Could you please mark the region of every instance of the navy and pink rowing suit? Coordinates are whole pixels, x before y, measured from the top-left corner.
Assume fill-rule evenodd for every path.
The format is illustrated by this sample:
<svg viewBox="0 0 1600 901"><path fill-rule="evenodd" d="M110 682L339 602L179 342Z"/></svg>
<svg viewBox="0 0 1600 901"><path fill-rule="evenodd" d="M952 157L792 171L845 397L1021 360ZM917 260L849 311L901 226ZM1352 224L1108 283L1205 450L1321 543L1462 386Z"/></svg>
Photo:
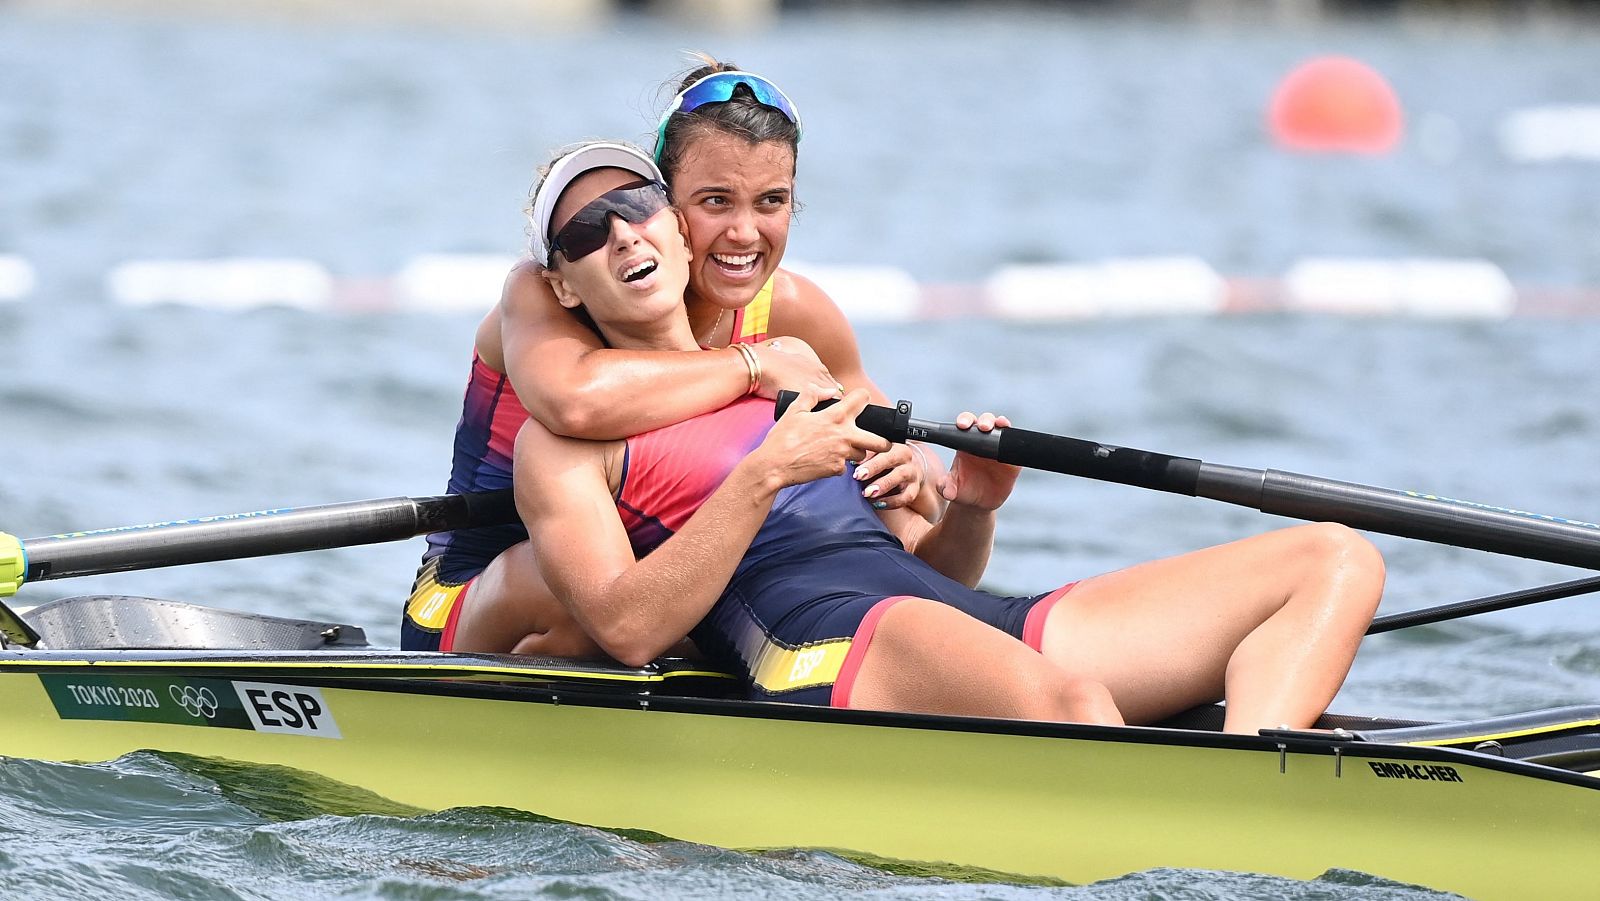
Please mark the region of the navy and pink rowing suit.
<svg viewBox="0 0 1600 901"><path fill-rule="evenodd" d="M408 650L452 650L456 622L473 580L502 552L529 537L521 523L431 534L401 620L401 647ZM513 453L516 436L529 415L506 375L492 368L475 354L456 432L451 473L446 493L457 494L510 488L512 483ZM732 343L759 343L768 337L773 282L769 279L750 304L733 312Z"/></svg>
<svg viewBox="0 0 1600 901"><path fill-rule="evenodd" d="M913 597L942 601L1039 649L1047 611L1071 586L1033 597L998 597L949 579L909 552L884 525L849 472L782 489L719 600L689 635L709 659L745 676L749 698L847 707L854 680L881 616L896 602ZM628 439L617 506L637 557L645 556L677 532L774 425L773 401L747 397L717 411ZM403 648L449 650L455 616L471 580L494 556L482 556L497 545L501 551L527 536L519 527L514 534L500 530L459 531L431 545L405 614ZM506 437L504 463L494 482L451 483L452 492L509 486L511 428ZM495 403L476 407L481 421L496 422ZM507 383L494 395L503 408L510 390ZM458 429L457 474L464 468ZM468 412L475 409L469 388Z"/></svg>
<svg viewBox="0 0 1600 901"><path fill-rule="evenodd" d="M998 597L955 582L909 552L881 521L848 470L842 474L782 489L718 602L689 635L710 659L746 676L749 698L847 707L854 680L880 618L894 603L913 597L942 601L1039 649L1048 609L1072 586L1034 597ZM629 439L617 505L636 554L643 557L679 530L774 425L774 403L767 399L745 398L722 409Z"/></svg>

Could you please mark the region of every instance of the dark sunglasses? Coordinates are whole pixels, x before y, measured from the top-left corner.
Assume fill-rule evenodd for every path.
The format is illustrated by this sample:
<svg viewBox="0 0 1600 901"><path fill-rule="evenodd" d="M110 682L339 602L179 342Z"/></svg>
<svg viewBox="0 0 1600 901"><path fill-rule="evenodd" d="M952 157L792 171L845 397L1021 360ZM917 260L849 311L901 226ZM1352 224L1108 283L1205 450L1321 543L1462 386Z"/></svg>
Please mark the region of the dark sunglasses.
<svg viewBox="0 0 1600 901"><path fill-rule="evenodd" d="M666 189L658 182L643 180L606 192L580 209L550 240L551 264L557 250L571 263L605 246L610 238L610 216L615 215L634 225L642 223L670 205Z"/></svg>

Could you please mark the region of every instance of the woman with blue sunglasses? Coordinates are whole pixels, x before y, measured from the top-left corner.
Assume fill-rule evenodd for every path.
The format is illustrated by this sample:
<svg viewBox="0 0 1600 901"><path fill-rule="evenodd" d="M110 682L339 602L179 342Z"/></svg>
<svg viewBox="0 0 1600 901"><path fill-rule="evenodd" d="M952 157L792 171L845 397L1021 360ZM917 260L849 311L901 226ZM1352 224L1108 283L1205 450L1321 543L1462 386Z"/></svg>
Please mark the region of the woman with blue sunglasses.
<svg viewBox="0 0 1600 901"><path fill-rule="evenodd" d="M565 242L532 246L532 256L509 274L500 304L481 322L448 491L460 493L509 486L513 438L529 413L557 434L594 439L616 438L682 421L751 394L771 398L780 387L831 393L861 387L879 404L889 400L865 375L853 331L836 305L812 282L780 269L794 207L794 173L802 122L794 104L774 83L710 58L686 76L657 127L654 179L666 184L686 223L692 259L685 305L697 343L716 354L609 349L594 330L561 309L542 275L554 252L573 260L600 246L578 221ZM564 614L540 579L519 526L432 535L401 623L405 648L570 655L595 652L594 645ZM861 492L880 511L907 507L935 519L941 501L923 486L944 472L936 456L898 444L856 469Z"/></svg>

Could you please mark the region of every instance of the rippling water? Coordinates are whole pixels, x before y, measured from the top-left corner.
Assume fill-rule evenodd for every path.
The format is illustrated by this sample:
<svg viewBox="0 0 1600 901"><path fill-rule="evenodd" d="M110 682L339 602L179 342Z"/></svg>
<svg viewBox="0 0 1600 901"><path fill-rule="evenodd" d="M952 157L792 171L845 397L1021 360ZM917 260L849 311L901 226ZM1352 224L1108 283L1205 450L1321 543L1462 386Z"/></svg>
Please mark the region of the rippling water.
<svg viewBox="0 0 1600 901"><path fill-rule="evenodd" d="M1515 104L1599 98L1592 31L1343 25L1315 31L1228 29L1054 16L795 18L763 36L715 38L632 19L600 37L607 61L540 38L26 18L0 12L0 251L24 251L40 268L40 294L5 308L0 340L0 527L22 536L217 513L442 490L476 316L127 309L105 303L99 279L108 265L136 256L307 255L351 276L387 272L416 251L516 249L528 172L548 147L581 135L640 135L653 117L651 86L675 66L677 48L707 46L782 79L809 114L796 252L817 260L898 263L929 279L976 279L1004 260L1192 250L1232 271L1271 271L1309 251L1489 255L1521 278L1600 282L1597 173L1578 164L1518 169L1494 152L1494 117ZM1594 520L1600 516L1600 319L1473 323L1259 316L1036 325L960 321L859 327L870 372L931 419L979 406L1008 411L1021 426L1245 466L1278 468ZM1156 870L1085 888L961 883L876 868L811 850L748 855L479 809L423 814L305 776L143 753L100 766L0 761L0 897L575 897L1424 898L1433 894L1338 872L1311 884L1248 875ZM1424 717L1468 717L1600 700L1600 606L1582 597L1368 639L1336 710ZM1210 502L1030 472L1004 513L990 586L1019 591L1253 533L1285 521ZM140 594L363 624L376 643L391 644L421 542L31 585L23 604L81 592ZM1421 104L1460 123L1453 158L1419 148L1366 163L1278 157L1259 143L1257 113L1274 74L1308 52L1365 52ZM1566 568L1380 537L1391 570L1385 614L1577 576ZM1004 71L1007 102L995 103L951 69Z"/></svg>

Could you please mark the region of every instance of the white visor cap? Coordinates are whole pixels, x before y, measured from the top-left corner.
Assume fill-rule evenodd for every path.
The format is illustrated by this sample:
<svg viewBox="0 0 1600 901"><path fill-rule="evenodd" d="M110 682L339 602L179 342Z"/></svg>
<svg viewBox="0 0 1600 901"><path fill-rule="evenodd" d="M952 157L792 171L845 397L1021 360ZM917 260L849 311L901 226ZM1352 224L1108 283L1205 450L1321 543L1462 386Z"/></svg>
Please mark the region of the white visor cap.
<svg viewBox="0 0 1600 901"><path fill-rule="evenodd" d="M632 172L646 179L665 184L664 177L652 158L640 149L624 143L597 141L584 144L560 157L552 166L535 193L531 210L533 232L530 242L530 250L536 261L547 267L551 264L551 250L550 217L561 194L574 181L587 172L602 168L617 168Z"/></svg>

